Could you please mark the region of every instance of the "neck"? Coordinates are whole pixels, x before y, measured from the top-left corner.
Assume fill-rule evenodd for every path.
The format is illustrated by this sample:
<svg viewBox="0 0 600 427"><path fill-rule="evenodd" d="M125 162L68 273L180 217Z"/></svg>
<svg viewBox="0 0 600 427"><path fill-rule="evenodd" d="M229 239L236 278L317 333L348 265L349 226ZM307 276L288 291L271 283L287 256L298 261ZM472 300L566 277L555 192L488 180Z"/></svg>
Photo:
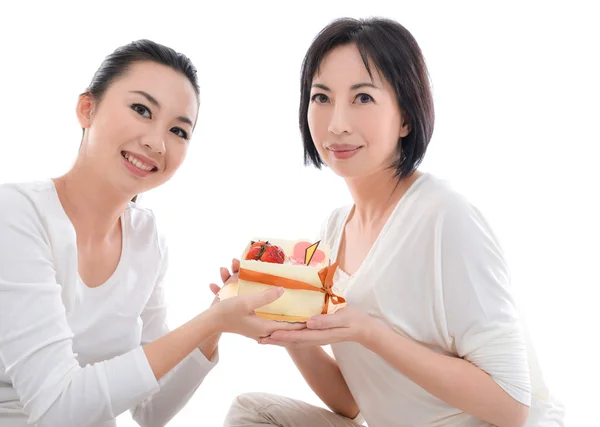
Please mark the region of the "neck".
<svg viewBox="0 0 600 427"><path fill-rule="evenodd" d="M387 217L387 213L394 208L402 197L414 182L422 173L418 171L409 176L399 180L394 174L394 170L383 169L365 177L345 179L354 202L354 207L352 215L361 225L366 225L372 223L378 218Z"/></svg>
<svg viewBox="0 0 600 427"><path fill-rule="evenodd" d="M73 224L77 234L79 242L91 244L108 239L120 225L120 218L132 196L124 193L110 184L104 179L93 174L92 169L85 169L77 163L74 167L64 175L53 180L61 203L67 215Z"/></svg>

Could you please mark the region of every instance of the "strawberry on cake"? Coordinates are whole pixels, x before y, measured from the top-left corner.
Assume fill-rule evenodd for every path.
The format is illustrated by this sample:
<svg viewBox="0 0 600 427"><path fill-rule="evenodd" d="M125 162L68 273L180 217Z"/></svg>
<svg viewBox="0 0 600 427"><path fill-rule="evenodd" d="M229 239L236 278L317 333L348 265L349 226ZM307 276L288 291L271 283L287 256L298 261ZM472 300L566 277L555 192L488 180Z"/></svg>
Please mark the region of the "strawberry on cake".
<svg viewBox="0 0 600 427"><path fill-rule="evenodd" d="M345 303L344 299L333 294L331 290L336 264L331 265L329 258L329 247L321 242L311 243L305 240L257 239L249 242L240 259L239 281L224 287L219 293L219 298L223 299L237 295L246 295L263 291L269 286L280 286L284 288L284 293L279 299L255 311L257 315L269 319L296 322L302 322L314 315L331 312L333 307Z"/></svg>

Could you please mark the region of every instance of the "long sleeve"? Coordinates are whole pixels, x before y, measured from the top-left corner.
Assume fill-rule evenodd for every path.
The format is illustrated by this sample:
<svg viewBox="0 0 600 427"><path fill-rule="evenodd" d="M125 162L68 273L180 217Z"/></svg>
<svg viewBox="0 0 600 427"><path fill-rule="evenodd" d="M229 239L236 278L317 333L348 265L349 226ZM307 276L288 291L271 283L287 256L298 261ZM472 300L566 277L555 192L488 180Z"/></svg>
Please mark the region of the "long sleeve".
<svg viewBox="0 0 600 427"><path fill-rule="evenodd" d="M443 289L446 320L449 333L454 340L454 345L459 356L467 360L487 373L513 398L526 405L531 404L531 388L526 345L515 305L509 289L510 278L503 254L495 236L479 211L463 199L452 202L438 222L439 273Z"/></svg>
<svg viewBox="0 0 600 427"><path fill-rule="evenodd" d="M72 345L73 334L69 326L61 296L62 288L57 282L54 256L44 224L33 202L17 189L3 185L0 189L0 299L0 359L18 395L29 423L39 426L85 427L111 420L158 390L158 385L141 347L109 360L83 367L79 366Z"/></svg>
<svg viewBox="0 0 600 427"><path fill-rule="evenodd" d="M189 355L158 382L161 390L131 409L132 418L142 427L164 426L181 410L194 394L206 376L218 362L218 351L209 361L198 348ZM142 337L142 344L152 341L169 332L167 321L167 310L165 294L165 277L168 265L168 250L162 239L161 242L163 259L158 280L154 290L141 316L143 322Z"/></svg>

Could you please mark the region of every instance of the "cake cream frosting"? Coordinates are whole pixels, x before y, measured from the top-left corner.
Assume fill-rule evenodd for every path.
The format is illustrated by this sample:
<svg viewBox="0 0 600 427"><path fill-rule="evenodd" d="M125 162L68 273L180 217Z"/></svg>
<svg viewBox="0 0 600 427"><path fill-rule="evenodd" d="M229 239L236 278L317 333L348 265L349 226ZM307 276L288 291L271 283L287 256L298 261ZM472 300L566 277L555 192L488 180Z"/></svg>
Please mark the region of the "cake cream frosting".
<svg viewBox="0 0 600 427"><path fill-rule="evenodd" d="M306 240L254 239L249 242L240 258L240 269L238 282L227 285L219 292L219 298L223 299L238 295L246 295L264 291L270 286L280 286L284 288L284 293L279 299L256 310L256 314L263 318L301 323L314 315L331 312L344 302L343 298L333 294L331 288L333 284L333 276L337 265L330 262L328 246L321 242L311 242Z"/></svg>

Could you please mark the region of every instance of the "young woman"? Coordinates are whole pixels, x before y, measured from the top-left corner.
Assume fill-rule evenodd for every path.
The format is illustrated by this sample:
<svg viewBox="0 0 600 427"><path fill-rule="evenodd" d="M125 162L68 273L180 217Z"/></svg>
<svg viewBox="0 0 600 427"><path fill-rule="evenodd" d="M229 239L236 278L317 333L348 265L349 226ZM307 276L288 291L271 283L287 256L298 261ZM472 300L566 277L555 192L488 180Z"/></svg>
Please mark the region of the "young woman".
<svg viewBox="0 0 600 427"><path fill-rule="evenodd" d="M332 411L283 397L257 393L241 395L234 402L226 419L225 426L357 426L364 418L370 427L413 426L563 426L562 407L551 399L542 380L534 354L526 338L511 295L509 273L498 242L482 214L444 181L418 170L434 128L434 110L424 58L413 36L397 22L381 19L358 20L342 19L327 26L315 39L304 59L301 83L300 127L303 135L306 162L320 168L324 164L345 180L353 199L352 205L335 210L326 221L320 237L332 247L332 259L337 259L335 290L348 301L348 306L333 314L316 316L307 322L307 330L275 332L260 342L284 346L311 388ZM335 358L331 358L320 346L330 344Z"/></svg>
<svg viewBox="0 0 600 427"><path fill-rule="evenodd" d="M170 333L166 323L163 280L167 266L167 248L159 235L152 212L131 202L135 195L165 183L176 171L184 160L200 106L195 66L185 56L145 39L119 48L103 62L87 90L78 100L76 112L83 131L83 140L74 166L63 176L50 181L0 185L0 397L0 423L3 427L44 426L60 427L113 426L118 415L129 409L140 426L164 426L185 404L218 361L217 342L222 332L238 333L258 340L278 328L295 326L258 319L252 310L278 298L280 290L219 302Z"/></svg>

